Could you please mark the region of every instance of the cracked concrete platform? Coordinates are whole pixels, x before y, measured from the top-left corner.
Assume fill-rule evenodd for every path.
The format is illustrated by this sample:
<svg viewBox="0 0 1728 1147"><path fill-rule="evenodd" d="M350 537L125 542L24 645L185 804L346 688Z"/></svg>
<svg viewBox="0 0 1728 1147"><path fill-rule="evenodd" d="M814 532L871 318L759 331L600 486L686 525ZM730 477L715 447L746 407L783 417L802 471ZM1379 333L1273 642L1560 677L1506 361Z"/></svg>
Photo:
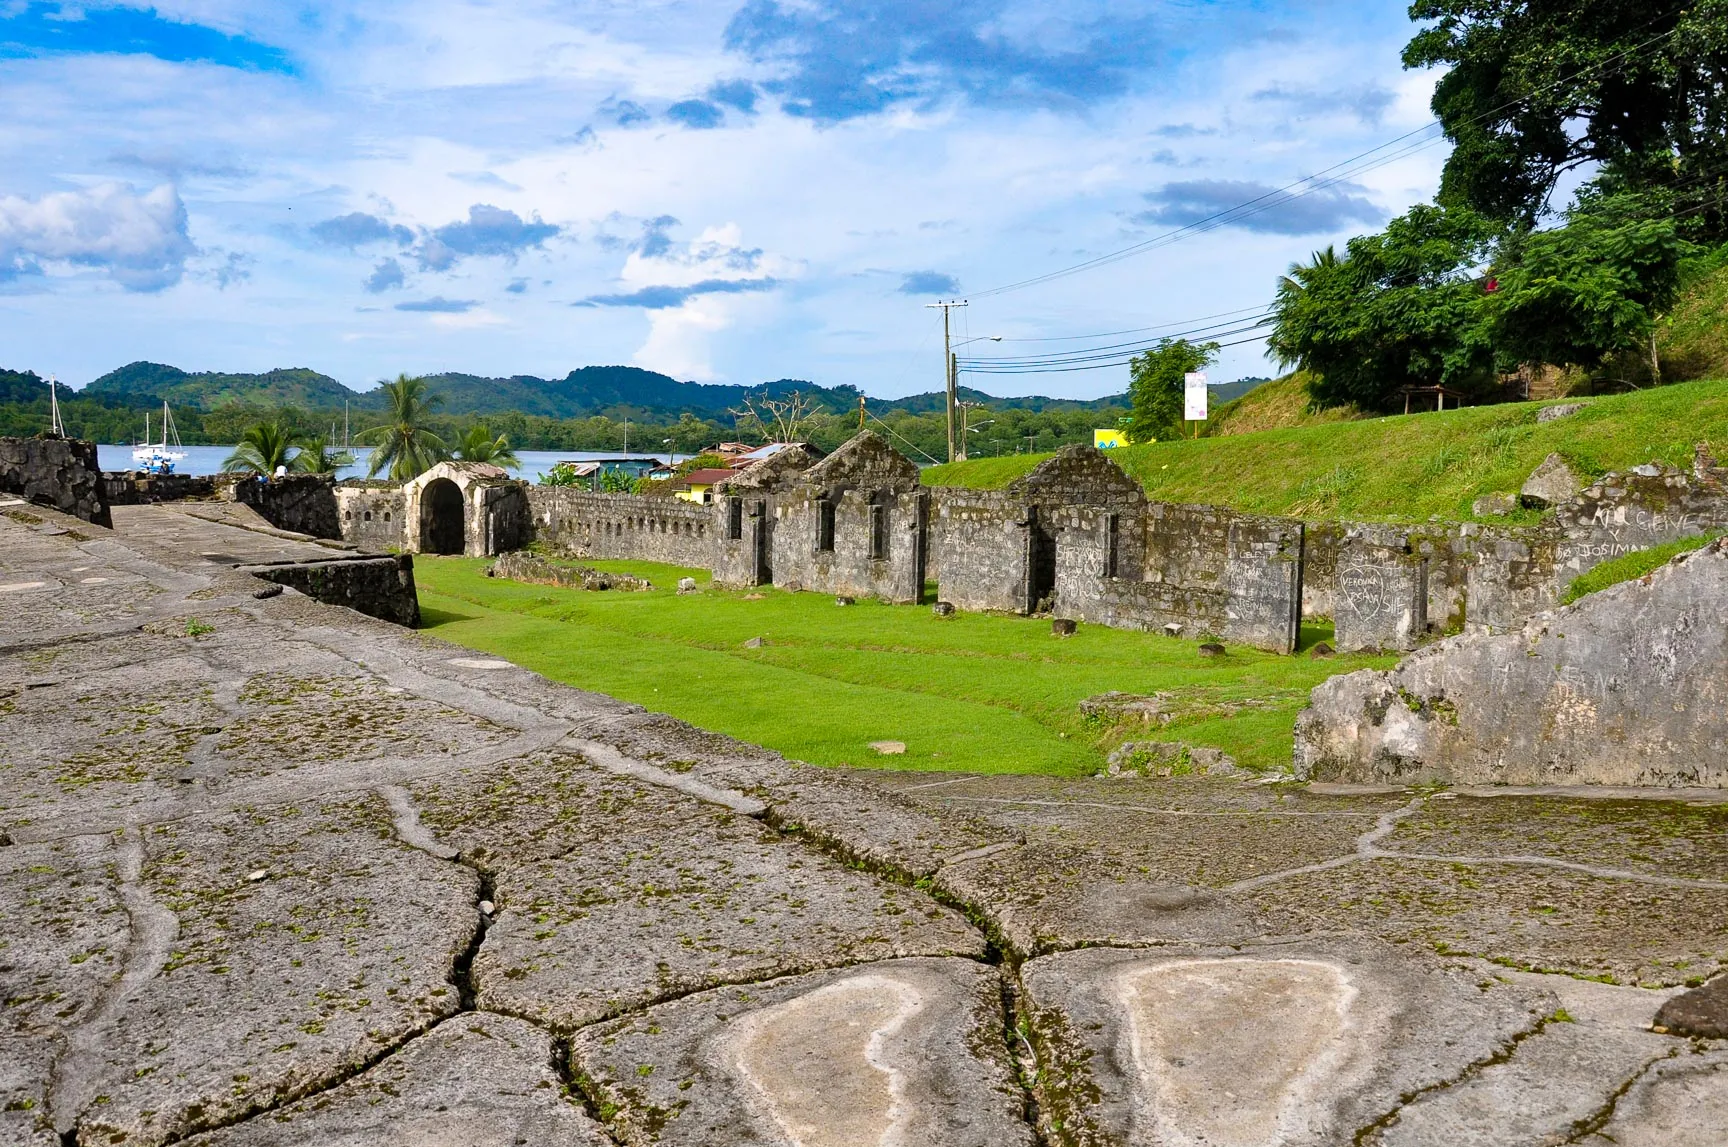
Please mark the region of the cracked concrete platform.
<svg viewBox="0 0 1728 1147"><path fill-rule="evenodd" d="M36 1144L616 1143L1045 1144L1719 1144L1728 1121L1728 1042L1715 1039L1723 981L1690 993L1728 960L1728 808L1722 794L1368 789L1181 779L1065 779L823 771L293 593L272 595L234 564L290 558L303 543L163 509L116 516L116 533L33 508L0 519L0 1074L0 1141Z"/></svg>

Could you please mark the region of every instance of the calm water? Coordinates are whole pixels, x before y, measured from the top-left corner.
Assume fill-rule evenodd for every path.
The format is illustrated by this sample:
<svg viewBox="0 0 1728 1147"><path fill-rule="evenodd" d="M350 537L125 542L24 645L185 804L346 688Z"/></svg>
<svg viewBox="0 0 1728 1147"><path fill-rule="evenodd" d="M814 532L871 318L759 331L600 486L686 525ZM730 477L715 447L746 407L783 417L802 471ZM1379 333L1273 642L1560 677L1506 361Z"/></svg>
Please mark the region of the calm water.
<svg viewBox="0 0 1728 1147"><path fill-rule="evenodd" d="M517 451L521 466L512 473L529 481L536 481L559 461L581 461L620 456L615 452ZM191 475L207 475L221 472L223 461L234 451L232 446L188 446L182 448L187 456L178 466L178 472ZM99 463L102 470L129 470L134 468L131 445L103 445L99 446ZM339 478L365 477L370 449L354 448L356 465L342 469ZM631 457L655 457L663 461L681 459L689 456L645 455L632 453Z"/></svg>

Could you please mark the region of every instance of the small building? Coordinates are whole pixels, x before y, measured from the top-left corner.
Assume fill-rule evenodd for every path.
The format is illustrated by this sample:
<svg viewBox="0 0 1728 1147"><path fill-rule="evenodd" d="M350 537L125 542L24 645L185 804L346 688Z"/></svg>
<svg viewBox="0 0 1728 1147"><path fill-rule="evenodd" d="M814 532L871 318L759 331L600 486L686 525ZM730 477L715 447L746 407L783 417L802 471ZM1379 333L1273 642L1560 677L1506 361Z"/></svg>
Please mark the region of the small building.
<svg viewBox="0 0 1728 1147"><path fill-rule="evenodd" d="M402 486L402 547L406 552L490 556L522 546L529 536L530 522L525 483L510 477L506 470L488 463L442 462Z"/></svg>
<svg viewBox="0 0 1728 1147"><path fill-rule="evenodd" d="M673 492L674 497L697 504L710 504L713 500L713 489L717 484L735 476L736 472L730 469L710 468L691 471L676 483Z"/></svg>

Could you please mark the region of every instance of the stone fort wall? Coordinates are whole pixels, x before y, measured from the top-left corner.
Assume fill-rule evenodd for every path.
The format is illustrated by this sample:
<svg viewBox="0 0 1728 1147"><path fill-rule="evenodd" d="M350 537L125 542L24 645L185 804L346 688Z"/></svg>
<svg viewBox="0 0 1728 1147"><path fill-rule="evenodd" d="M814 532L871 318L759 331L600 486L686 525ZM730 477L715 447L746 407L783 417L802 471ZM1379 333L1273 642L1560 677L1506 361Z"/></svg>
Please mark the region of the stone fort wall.
<svg viewBox="0 0 1728 1147"><path fill-rule="evenodd" d="M111 525L95 443L70 439L43 437L0 437L0 493L14 494L27 501L47 506L101 526Z"/></svg>
<svg viewBox="0 0 1728 1147"><path fill-rule="evenodd" d="M716 507L664 497L600 493L572 488L533 486L526 491L532 538L580 558L641 560L708 569L714 568Z"/></svg>

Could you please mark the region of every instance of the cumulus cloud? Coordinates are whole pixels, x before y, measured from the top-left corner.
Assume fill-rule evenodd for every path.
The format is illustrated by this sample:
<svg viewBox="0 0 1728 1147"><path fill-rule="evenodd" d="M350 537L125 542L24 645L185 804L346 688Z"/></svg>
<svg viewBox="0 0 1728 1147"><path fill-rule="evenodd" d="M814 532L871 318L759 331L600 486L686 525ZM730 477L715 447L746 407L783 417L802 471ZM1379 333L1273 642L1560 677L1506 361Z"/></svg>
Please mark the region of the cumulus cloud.
<svg viewBox="0 0 1728 1147"><path fill-rule="evenodd" d="M435 296L427 299L411 301L396 304L394 309L405 312L441 314L464 314L479 305L476 300L454 300Z"/></svg>
<svg viewBox="0 0 1728 1147"><path fill-rule="evenodd" d="M706 130L720 127L724 120L724 113L720 107L705 100L692 99L673 103L665 112L667 118L684 126L698 130Z"/></svg>
<svg viewBox="0 0 1728 1147"><path fill-rule="evenodd" d="M405 274L401 264L393 257L386 257L374 269L371 275L365 280L363 285L368 292L376 294L392 289L398 289L404 286Z"/></svg>
<svg viewBox="0 0 1728 1147"><path fill-rule="evenodd" d="M959 282L951 275L934 271L916 271L904 274L898 292L910 295L932 295L955 294L959 292Z"/></svg>
<svg viewBox="0 0 1728 1147"><path fill-rule="evenodd" d="M513 294L522 294L526 292L527 286L527 280L522 278L518 278L511 281L505 288L506 291Z"/></svg>
<svg viewBox="0 0 1728 1147"><path fill-rule="evenodd" d="M1322 91L1311 88L1276 84L1253 93L1250 98L1256 102L1284 104L1299 115L1310 116L1347 112L1366 124L1377 126L1396 99L1395 93L1384 87L1372 84L1334 91Z"/></svg>
<svg viewBox="0 0 1728 1147"><path fill-rule="evenodd" d="M927 103L955 95L979 104L1081 107L1123 94L1156 54L1160 39L1153 17L1142 12L1088 9L1084 4L1035 14L1006 0L962 0L940 5L914 0L748 0L726 26L725 46L780 73L763 87L779 96L786 111L828 122L869 115L903 102Z"/></svg>
<svg viewBox="0 0 1728 1147"><path fill-rule="evenodd" d="M1257 182L1222 180L1172 182L1144 196L1152 208L1134 217L1135 222L1190 225L1254 200L1251 213L1228 225L1254 232L1295 236L1332 232L1354 223L1379 223L1387 213L1365 196L1366 188L1348 182L1304 195L1280 194L1274 186Z"/></svg>
<svg viewBox="0 0 1728 1147"><path fill-rule="evenodd" d="M559 226L543 223L537 215L527 221L514 212L485 204L476 204L470 207L467 220L444 225L433 230L426 236L416 253L423 269L446 270L461 258L471 256L499 256L514 258L524 250L541 247L546 240L560 233Z"/></svg>
<svg viewBox="0 0 1728 1147"><path fill-rule="evenodd" d="M414 233L406 227L394 224L378 216L361 212L353 212L316 223L310 229L312 235L322 243L351 250L379 243L393 243L405 247L413 241Z"/></svg>
<svg viewBox="0 0 1728 1147"><path fill-rule="evenodd" d="M157 292L181 281L187 259L198 251L188 235L186 210L175 188L167 183L141 195L121 183L106 183L85 190L51 193L34 200L18 197L0 197L0 280L40 272L43 264L62 264L100 269L128 291Z"/></svg>

